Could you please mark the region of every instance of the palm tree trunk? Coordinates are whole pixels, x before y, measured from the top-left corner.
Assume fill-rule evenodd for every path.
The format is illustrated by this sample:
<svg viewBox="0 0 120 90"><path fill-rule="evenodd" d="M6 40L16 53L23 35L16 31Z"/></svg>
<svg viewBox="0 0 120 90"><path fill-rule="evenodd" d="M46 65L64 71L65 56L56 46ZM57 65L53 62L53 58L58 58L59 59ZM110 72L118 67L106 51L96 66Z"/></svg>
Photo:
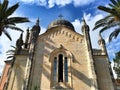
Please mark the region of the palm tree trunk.
<svg viewBox="0 0 120 90"><path fill-rule="evenodd" d="M120 18L118 16L114 16L115 21L120 21Z"/></svg>

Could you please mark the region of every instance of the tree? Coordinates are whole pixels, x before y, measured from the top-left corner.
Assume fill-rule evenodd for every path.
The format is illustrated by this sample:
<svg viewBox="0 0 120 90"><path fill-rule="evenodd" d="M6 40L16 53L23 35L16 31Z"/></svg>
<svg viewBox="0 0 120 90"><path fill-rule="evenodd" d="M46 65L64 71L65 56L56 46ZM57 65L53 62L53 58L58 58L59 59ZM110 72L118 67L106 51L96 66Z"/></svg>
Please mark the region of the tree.
<svg viewBox="0 0 120 90"><path fill-rule="evenodd" d="M22 31L22 32L24 31L15 25L17 24L27 22L29 22L28 18L24 17L10 17L16 10L19 6L19 3L14 4L13 6L9 7L8 6L9 1L8 0L4 0L2 4L0 1L0 36L1 36L3 32L10 40L12 40L7 30L8 28L14 30Z"/></svg>
<svg viewBox="0 0 120 90"><path fill-rule="evenodd" d="M120 79L120 51L115 54L115 58L113 59L114 63L114 65L113 70L114 68L116 75L117 73L117 79Z"/></svg>
<svg viewBox="0 0 120 90"><path fill-rule="evenodd" d="M102 32L107 30L113 27L115 27L117 28L113 31L112 32L109 37L109 41L113 40L112 39L112 38L116 38L120 32L120 0L110 0L111 2L112 3L108 4L109 7L102 6L98 6L98 10L99 9L108 13L108 15L102 19L98 20L95 24L95 27L92 29L95 30L99 28L101 28L100 33L102 33Z"/></svg>
<svg viewBox="0 0 120 90"><path fill-rule="evenodd" d="M11 66L13 66L15 59L15 55L16 47L15 47L11 45L12 48L15 48L13 49L11 49L6 52L6 55L8 55L7 58L8 60L12 60Z"/></svg>
<svg viewBox="0 0 120 90"><path fill-rule="evenodd" d="M9 50L6 52L8 56L7 59L13 60L15 57L15 49L17 48L11 45L12 48L14 48L14 51L13 49Z"/></svg>
<svg viewBox="0 0 120 90"><path fill-rule="evenodd" d="M34 90L39 90L39 87L38 86L34 86Z"/></svg>

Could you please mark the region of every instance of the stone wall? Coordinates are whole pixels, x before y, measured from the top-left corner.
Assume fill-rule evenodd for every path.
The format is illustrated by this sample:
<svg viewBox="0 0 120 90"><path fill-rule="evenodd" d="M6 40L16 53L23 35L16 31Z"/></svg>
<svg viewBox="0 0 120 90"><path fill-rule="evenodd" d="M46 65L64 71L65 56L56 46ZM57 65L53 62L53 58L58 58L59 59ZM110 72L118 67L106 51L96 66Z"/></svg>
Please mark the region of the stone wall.
<svg viewBox="0 0 120 90"><path fill-rule="evenodd" d="M95 68L98 82L98 86L99 90L114 90L114 88L111 75L110 74L110 69L109 71L110 67L109 64L108 57L104 55L100 55L98 56L94 56Z"/></svg>
<svg viewBox="0 0 120 90"><path fill-rule="evenodd" d="M27 55L23 54L18 54L20 55L15 55L15 60L14 64L12 68L12 72L11 73L9 82L7 90L21 90L22 88L22 86L24 82L24 78L26 63L27 59Z"/></svg>
<svg viewBox="0 0 120 90"><path fill-rule="evenodd" d="M72 31L65 27L58 27L47 31L47 32L42 35L40 35L37 42L38 42L36 46L34 59L32 73L30 86L32 86L31 89L31 90L36 86L42 90L46 90L52 88L51 83L54 83L52 82L51 81L52 64L49 59L50 58L50 54L56 49L60 48L61 45L67 50L73 54L74 60L71 61L70 65L71 79L70 84L66 87L69 88L69 89L72 88L75 90L90 90L91 85L91 81L89 77L89 68L88 63L89 61L87 56L87 52L83 38L83 35L81 35L77 33ZM62 53L61 51L60 53Z"/></svg>

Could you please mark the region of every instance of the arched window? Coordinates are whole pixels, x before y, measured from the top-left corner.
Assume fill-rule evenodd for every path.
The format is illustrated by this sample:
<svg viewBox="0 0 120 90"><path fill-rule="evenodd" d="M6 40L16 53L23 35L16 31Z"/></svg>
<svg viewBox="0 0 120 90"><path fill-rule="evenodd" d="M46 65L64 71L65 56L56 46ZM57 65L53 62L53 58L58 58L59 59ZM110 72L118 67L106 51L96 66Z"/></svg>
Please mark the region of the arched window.
<svg viewBox="0 0 120 90"><path fill-rule="evenodd" d="M56 74L57 70L57 57L55 57L54 60L54 71L53 69L54 73L53 72L54 75L54 83L57 79L57 72Z"/></svg>
<svg viewBox="0 0 120 90"><path fill-rule="evenodd" d="M63 82L63 55L61 54L59 54L58 59L59 63L58 64L58 82Z"/></svg>
<svg viewBox="0 0 120 90"><path fill-rule="evenodd" d="M68 62L67 57L65 57L64 64L64 70L65 78L65 82L68 82Z"/></svg>
<svg viewBox="0 0 120 90"><path fill-rule="evenodd" d="M54 67L53 72L54 70L53 75L54 82L68 82L68 64L67 57L65 57L61 54L58 55L58 56L54 58L54 60L53 69Z"/></svg>
<svg viewBox="0 0 120 90"><path fill-rule="evenodd" d="M58 48L51 52L49 60L51 63L51 76L50 87L53 88L57 88L55 89L60 88L58 89L63 88L68 88L68 89L72 88L72 77L71 68L71 64L74 60L72 53L63 47L59 47L61 48Z"/></svg>

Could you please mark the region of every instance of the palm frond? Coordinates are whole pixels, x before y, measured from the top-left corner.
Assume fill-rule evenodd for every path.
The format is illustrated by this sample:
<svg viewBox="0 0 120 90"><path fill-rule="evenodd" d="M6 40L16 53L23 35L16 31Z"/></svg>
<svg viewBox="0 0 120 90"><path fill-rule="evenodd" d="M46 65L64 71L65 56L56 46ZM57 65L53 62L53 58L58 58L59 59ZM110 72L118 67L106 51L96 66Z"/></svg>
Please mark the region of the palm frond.
<svg viewBox="0 0 120 90"><path fill-rule="evenodd" d="M96 25L100 23L108 21L108 19L111 19L109 18L113 19L112 16L113 15L107 15L107 16L97 21L95 24Z"/></svg>
<svg viewBox="0 0 120 90"><path fill-rule="evenodd" d="M12 45L10 46L13 47L15 50L16 47Z"/></svg>
<svg viewBox="0 0 120 90"><path fill-rule="evenodd" d="M18 27L10 25L6 25L8 26L5 26L5 28L10 28L10 29L19 31L24 32L23 30Z"/></svg>
<svg viewBox="0 0 120 90"><path fill-rule="evenodd" d="M105 18L98 20L95 24L95 28L94 26L93 30L97 29L101 27L105 27L104 26L109 24L113 22L114 22L114 18L111 17L111 15L106 16Z"/></svg>
<svg viewBox="0 0 120 90"><path fill-rule="evenodd" d="M98 10L99 9L106 12L111 13L111 9L107 7L102 6L98 6Z"/></svg>
<svg viewBox="0 0 120 90"><path fill-rule="evenodd" d="M110 2L112 2L112 4L108 4L111 8L118 9L120 6L120 0L115 0L117 1L114 0Z"/></svg>
<svg viewBox="0 0 120 90"><path fill-rule="evenodd" d="M6 53L14 53L16 51L14 50L10 50L6 51Z"/></svg>
<svg viewBox="0 0 120 90"><path fill-rule="evenodd" d="M114 0L110 0L114 5L115 6L119 6L118 2Z"/></svg>
<svg viewBox="0 0 120 90"><path fill-rule="evenodd" d="M8 0L4 0L2 6L2 12L5 12L8 7Z"/></svg>
<svg viewBox="0 0 120 90"><path fill-rule="evenodd" d="M13 41L12 40L9 34L6 30L3 31L4 33L9 39L9 40Z"/></svg>
<svg viewBox="0 0 120 90"><path fill-rule="evenodd" d="M7 59L15 57L13 56L8 56Z"/></svg>
<svg viewBox="0 0 120 90"><path fill-rule="evenodd" d="M15 10L19 7L19 3L16 3L16 4L7 9L6 14L5 12L4 18L9 16L14 13Z"/></svg>
<svg viewBox="0 0 120 90"><path fill-rule="evenodd" d="M14 50L12 50L12 49L7 51L6 54L6 55L10 55L6 58L9 59L7 58L12 58L13 60L15 53L15 47L13 46L12 45L10 46L14 48Z"/></svg>
<svg viewBox="0 0 120 90"><path fill-rule="evenodd" d="M114 22L104 26L100 31L100 33L101 33L113 27L118 26L120 25L120 24L119 20L118 22Z"/></svg>
<svg viewBox="0 0 120 90"><path fill-rule="evenodd" d="M2 35L2 31L10 40L12 40L9 34L6 30L8 28L13 29L11 30L16 30L24 32L23 31L23 30L17 27L16 28L16 24L20 23L29 22L28 18L24 17L10 17L8 16L12 15L19 6L19 3L17 3L12 6L8 7L9 2L7 1L9 0L3 0L3 3L0 3L0 37Z"/></svg>
<svg viewBox="0 0 120 90"><path fill-rule="evenodd" d="M112 9L107 7L102 6L98 6L98 10L99 9L108 13L113 14L111 15L116 15L116 11L113 7Z"/></svg>
<svg viewBox="0 0 120 90"><path fill-rule="evenodd" d="M15 54L9 53L5 54L8 55L13 55Z"/></svg>
<svg viewBox="0 0 120 90"><path fill-rule="evenodd" d="M1 3L0 6L0 12L1 14L2 7ZM0 14L0 16L1 16L1 15Z"/></svg>
<svg viewBox="0 0 120 90"><path fill-rule="evenodd" d="M114 18L110 18L107 23L108 24L112 23L116 20Z"/></svg>
<svg viewBox="0 0 120 90"><path fill-rule="evenodd" d="M95 30L99 28L104 26L106 24L104 22L96 25L94 25L96 26L92 29Z"/></svg>
<svg viewBox="0 0 120 90"><path fill-rule="evenodd" d="M112 4L108 4L109 6L115 9L116 8L118 7Z"/></svg>
<svg viewBox="0 0 120 90"><path fill-rule="evenodd" d="M110 27L106 26L102 28L99 32L101 33L105 31Z"/></svg>
<svg viewBox="0 0 120 90"><path fill-rule="evenodd" d="M120 0L117 0L117 1L120 6Z"/></svg>
<svg viewBox="0 0 120 90"><path fill-rule="evenodd" d="M111 38L116 38L120 32L120 28L118 28L112 32L109 37L109 42L113 39Z"/></svg>
<svg viewBox="0 0 120 90"><path fill-rule="evenodd" d="M7 21L14 23L20 23L27 22L31 22L27 19L29 18L23 17L12 17L7 19L9 20Z"/></svg>
<svg viewBox="0 0 120 90"><path fill-rule="evenodd" d="M3 18L3 16L6 10L7 10L8 4L8 0L4 0L2 4L0 6L0 18Z"/></svg>
<svg viewBox="0 0 120 90"><path fill-rule="evenodd" d="M3 23L5 24L3 25L14 25L15 27L15 23L13 22L11 22L7 19L5 19Z"/></svg>

